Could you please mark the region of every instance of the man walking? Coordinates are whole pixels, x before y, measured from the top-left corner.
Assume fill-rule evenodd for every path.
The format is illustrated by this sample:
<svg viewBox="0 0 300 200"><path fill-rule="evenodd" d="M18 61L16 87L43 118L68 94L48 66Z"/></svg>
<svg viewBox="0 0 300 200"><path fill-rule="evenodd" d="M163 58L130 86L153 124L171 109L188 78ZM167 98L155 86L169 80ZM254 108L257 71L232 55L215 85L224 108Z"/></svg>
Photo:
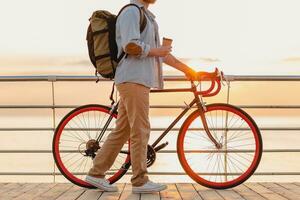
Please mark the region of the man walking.
<svg viewBox="0 0 300 200"><path fill-rule="evenodd" d="M85 181L105 191L117 191L117 187L109 184L105 177L105 173L113 164L124 143L130 139L130 151L132 170L133 174L131 178L132 188L132 193L139 193L158 192L167 188L167 185L152 182L147 175L147 147L150 133L149 112L149 93L151 88L163 89L162 62L167 64L185 73L188 78L193 79L197 76L196 72L175 58L171 53L172 46L161 46L158 30L158 24L156 23L155 16L148 8L150 4L154 4L156 0L131 0L131 2L143 9L147 21L145 29L140 33L140 10L134 6L129 6L125 8L119 16L116 23L116 39L120 56L122 49L128 56L121 60L116 70L115 79L115 83L120 96L118 111L118 116L115 129L110 133L105 142L94 159L93 166L89 171Z"/></svg>

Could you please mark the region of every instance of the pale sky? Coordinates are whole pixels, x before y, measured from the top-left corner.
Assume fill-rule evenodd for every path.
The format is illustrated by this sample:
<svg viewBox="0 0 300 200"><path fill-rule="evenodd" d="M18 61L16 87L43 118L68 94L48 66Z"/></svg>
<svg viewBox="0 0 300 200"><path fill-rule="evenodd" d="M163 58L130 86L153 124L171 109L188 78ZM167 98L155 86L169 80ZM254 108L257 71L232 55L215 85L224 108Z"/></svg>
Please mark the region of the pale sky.
<svg viewBox="0 0 300 200"><path fill-rule="evenodd" d="M149 8L157 17L161 37L166 36L174 39L173 46L173 54L180 58L192 58L188 63L196 69L210 69L217 67L230 74L279 74L300 75L300 69L300 0L187 0L183 1L175 0L157 0L157 3ZM0 72L19 58L19 63L22 63L22 59L38 60L47 57L64 57L88 60L85 37L89 17L94 10L106 9L115 13L130 0L22 0L1 0L0 15L1 32L0 37Z"/></svg>

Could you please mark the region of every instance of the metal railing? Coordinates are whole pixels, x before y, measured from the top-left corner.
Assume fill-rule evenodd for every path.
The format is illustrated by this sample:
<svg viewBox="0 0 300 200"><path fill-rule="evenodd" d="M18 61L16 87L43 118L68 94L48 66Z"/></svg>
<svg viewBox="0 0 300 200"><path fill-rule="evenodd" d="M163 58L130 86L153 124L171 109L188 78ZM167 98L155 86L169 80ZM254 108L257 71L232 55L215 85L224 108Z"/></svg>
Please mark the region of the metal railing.
<svg viewBox="0 0 300 200"><path fill-rule="evenodd" d="M93 76L55 76L53 75L49 76L0 76L0 84L4 82L51 82L52 104L50 105L0 105L0 110L7 109L52 109L52 115L53 127L45 127L37 128L33 127L27 128L16 128L12 127L8 128L0 128L0 135L2 130L3 131L54 131L56 127L56 109L72 109L81 105L55 105L55 82L90 81L94 81L97 79ZM300 76L247 76L227 75L226 78L228 82L227 91L227 98L226 102L229 103L230 91L230 83L236 81L242 82L255 81L289 81L300 82ZM238 107L246 109L300 109L300 105L235 105ZM49 175L53 176L55 182L55 176L61 175L60 173L55 171L55 163L53 172L0 172L0 175ZM40 150L37 149L33 150L0 150L0 155L5 153L10 154L27 153L48 154L53 152L50 150ZM260 130L265 131L299 131L300 134L300 124L299 127L260 127ZM264 153L299 153L300 149L264 149ZM293 172L257 172L253 175L300 175L300 171L295 171ZM177 105L170 106L164 105L150 105L150 108L165 109L178 109L185 108L185 106ZM167 172L160 171L156 172L150 172L149 175L186 175L182 172ZM164 81L186 81L185 77L181 76L170 76L164 77ZM176 150L163 150L158 153L176 153ZM152 128L151 131L161 131L166 130L163 128ZM173 128L172 131L178 131L180 128ZM100 83L102 81L111 81L106 79L100 79Z"/></svg>

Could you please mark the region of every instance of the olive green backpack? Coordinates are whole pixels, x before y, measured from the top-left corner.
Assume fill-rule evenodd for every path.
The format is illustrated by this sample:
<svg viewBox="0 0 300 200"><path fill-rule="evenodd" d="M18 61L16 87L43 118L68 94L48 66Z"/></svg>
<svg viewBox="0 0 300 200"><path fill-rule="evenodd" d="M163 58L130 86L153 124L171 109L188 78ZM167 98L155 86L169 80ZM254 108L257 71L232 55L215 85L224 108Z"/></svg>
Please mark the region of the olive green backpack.
<svg viewBox="0 0 300 200"><path fill-rule="evenodd" d="M141 8L135 4L127 4L120 10L117 16L107 11L103 10L99 10L94 12L89 20L90 22L87 32L87 36L86 36L89 54L90 59L92 63L95 68L95 75L98 77L96 82L100 81L99 80L98 73L104 78L114 79L116 68L118 64L125 55L123 51L118 58L118 50L115 37L116 25L117 18L124 9L129 6L134 6L138 8L140 12L140 33L145 29L147 21L145 17L144 8Z"/></svg>

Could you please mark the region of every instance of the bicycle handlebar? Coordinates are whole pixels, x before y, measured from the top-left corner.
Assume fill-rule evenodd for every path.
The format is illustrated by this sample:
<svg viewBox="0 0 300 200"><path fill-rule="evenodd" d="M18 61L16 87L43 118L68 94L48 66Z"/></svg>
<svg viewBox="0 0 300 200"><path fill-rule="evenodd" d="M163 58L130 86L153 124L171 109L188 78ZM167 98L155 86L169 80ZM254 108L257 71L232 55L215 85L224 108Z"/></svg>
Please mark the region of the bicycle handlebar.
<svg viewBox="0 0 300 200"><path fill-rule="evenodd" d="M196 80L200 82L203 81L211 81L211 85L210 86L207 90L201 91L201 90L197 92L198 95L202 95L204 97L208 97L217 95L220 92L221 88L221 80L225 80L223 72L218 70L218 68L215 68L215 71L211 73L207 72L199 72L199 78ZM217 82L217 85L216 90L215 87L215 86ZM192 79L191 82L193 82ZM213 90L215 89L215 91Z"/></svg>

